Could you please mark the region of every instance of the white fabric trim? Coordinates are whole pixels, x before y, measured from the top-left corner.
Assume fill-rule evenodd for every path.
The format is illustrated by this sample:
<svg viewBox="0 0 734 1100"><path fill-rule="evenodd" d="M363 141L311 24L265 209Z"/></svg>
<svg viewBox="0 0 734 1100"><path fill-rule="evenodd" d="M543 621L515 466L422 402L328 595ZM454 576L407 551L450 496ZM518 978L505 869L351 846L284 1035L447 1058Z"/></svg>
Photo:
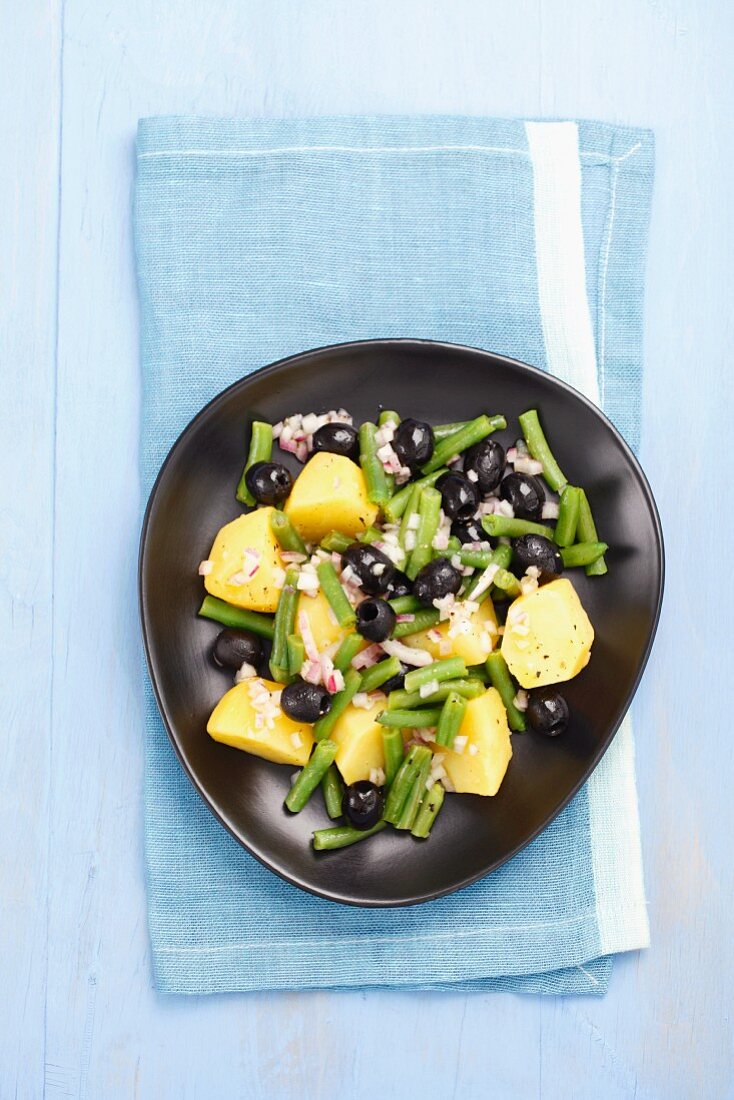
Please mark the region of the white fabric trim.
<svg viewBox="0 0 734 1100"><path fill-rule="evenodd" d="M526 122L525 127L533 168L537 279L548 369L599 405L600 393L593 331L586 290L584 244L581 211L581 170L577 124L570 122L550 123ZM649 944L649 925L644 890L631 720L628 714L609 749L587 783L598 926L602 955L644 947ZM605 302L603 294L598 307L603 331Z"/></svg>

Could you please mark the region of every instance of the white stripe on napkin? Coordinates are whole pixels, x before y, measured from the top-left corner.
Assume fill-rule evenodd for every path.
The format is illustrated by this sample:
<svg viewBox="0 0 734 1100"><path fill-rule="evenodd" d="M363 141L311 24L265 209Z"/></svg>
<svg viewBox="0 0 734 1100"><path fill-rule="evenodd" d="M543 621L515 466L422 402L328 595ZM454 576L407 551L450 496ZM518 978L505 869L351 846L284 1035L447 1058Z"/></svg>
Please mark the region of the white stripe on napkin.
<svg viewBox="0 0 734 1100"><path fill-rule="evenodd" d="M581 211L581 170L577 124L570 122L547 123L527 122L525 128L533 168L536 263L541 317L548 369L599 405L599 382L592 324L586 289L584 244ZM598 928L602 955L643 947L649 943L649 929L644 890L631 721L628 714L607 753L587 783ZM606 303L601 300L598 307L602 318Z"/></svg>

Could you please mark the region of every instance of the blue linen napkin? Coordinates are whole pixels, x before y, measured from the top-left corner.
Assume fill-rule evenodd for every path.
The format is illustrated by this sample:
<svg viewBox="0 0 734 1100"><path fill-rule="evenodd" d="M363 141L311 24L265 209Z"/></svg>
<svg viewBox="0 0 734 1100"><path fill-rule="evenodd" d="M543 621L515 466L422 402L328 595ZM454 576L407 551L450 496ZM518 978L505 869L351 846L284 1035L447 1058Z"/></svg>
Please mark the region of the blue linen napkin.
<svg viewBox="0 0 734 1100"><path fill-rule="evenodd" d="M144 498L174 438L199 408L226 385L266 363L310 347L371 337L429 337L487 348L548 368L600 402L634 447L639 441L643 275L653 171L653 141L650 132L590 122L532 122L437 117L243 121L176 118L144 119L138 132L135 231L142 323L143 423L141 467ZM642 876L631 729L627 721L592 778L549 828L501 870L458 894L410 909L378 911L335 905L300 892L260 866L217 823L189 784L168 743L147 681L146 842L150 930L157 988L174 993L392 985L416 988L508 989L540 993L605 992L613 954L647 945L648 928Z"/></svg>

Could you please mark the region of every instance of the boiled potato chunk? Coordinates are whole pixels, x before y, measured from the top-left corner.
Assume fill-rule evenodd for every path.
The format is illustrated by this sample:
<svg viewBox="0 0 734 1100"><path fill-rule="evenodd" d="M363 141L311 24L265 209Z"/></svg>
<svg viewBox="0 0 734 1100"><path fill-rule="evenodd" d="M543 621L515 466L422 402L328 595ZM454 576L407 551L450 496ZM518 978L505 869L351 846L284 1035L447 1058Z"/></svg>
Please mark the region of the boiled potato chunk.
<svg viewBox="0 0 734 1100"><path fill-rule="evenodd" d="M312 727L307 724L294 722L279 709L278 701L282 685L258 678L252 678L234 686L222 698L213 710L207 725L207 731L214 740L245 751L276 763L302 767L307 763L313 744ZM269 695L269 701L265 696L265 690Z"/></svg>
<svg viewBox="0 0 734 1100"><path fill-rule="evenodd" d="M319 590L313 597L302 592L299 598L296 624L299 634L301 633L298 620L302 611L306 615L318 650L322 652L334 643L342 640L346 633L345 629L340 627L323 592Z"/></svg>
<svg viewBox="0 0 734 1100"><path fill-rule="evenodd" d="M496 689L490 687L484 694L468 702L464 718L458 736L468 738L461 753L438 746L432 746L435 752L445 754L442 764L456 792L492 796L496 794L502 782L512 755L510 736L504 705Z"/></svg>
<svg viewBox="0 0 734 1100"><path fill-rule="evenodd" d="M350 784L359 780L369 779L372 769L384 767L385 763L382 737L382 727L376 723L376 716L385 709L384 697L366 709L349 706L337 722L330 736L339 746L334 760L346 784Z"/></svg>
<svg viewBox="0 0 734 1100"><path fill-rule="evenodd" d="M356 536L372 524L378 515L378 508L368 501L365 480L361 468L346 457L325 452L317 452L308 462L297 478L284 508L286 514L304 540L317 543L333 529L350 536Z"/></svg>
<svg viewBox="0 0 734 1100"><path fill-rule="evenodd" d="M404 638L405 644L428 651L437 660L449 656L457 656L463 659L468 666L484 662L498 640L496 614L491 600L488 596L480 605L465 621L466 627L461 629L453 638L449 634L451 623L447 620L432 628ZM436 634L440 635L440 639L430 637Z"/></svg>
<svg viewBox="0 0 734 1100"><path fill-rule="evenodd" d="M594 636L594 630L573 586L567 578L560 578L514 601L509 609L501 651L510 671L522 687L528 689L570 680L578 674L588 663Z"/></svg>
<svg viewBox="0 0 734 1100"><path fill-rule="evenodd" d="M220 529L208 557L214 568L204 578L205 588L210 594L238 607L261 612L272 612L276 610L284 578L278 544L270 528L270 517L275 509L267 507L240 516Z"/></svg>

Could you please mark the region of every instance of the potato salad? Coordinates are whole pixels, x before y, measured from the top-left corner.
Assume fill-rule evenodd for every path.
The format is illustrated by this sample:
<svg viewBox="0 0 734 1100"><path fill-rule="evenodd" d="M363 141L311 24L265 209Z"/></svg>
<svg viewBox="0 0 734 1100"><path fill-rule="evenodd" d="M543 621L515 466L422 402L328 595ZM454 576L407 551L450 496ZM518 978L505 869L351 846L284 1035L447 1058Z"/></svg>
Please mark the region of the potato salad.
<svg viewBox="0 0 734 1100"><path fill-rule="evenodd" d="M376 420L356 426L346 409L296 414L273 425L258 420L251 424L246 464L234 495L244 510L219 530L199 571L207 594L198 614L222 625L210 655L219 667L231 670L234 682L212 711L206 730L214 740L291 769L286 811L297 815L319 789L329 824L312 833L316 852L343 848L389 827L423 840L428 837L447 794L493 797L511 764L513 735L558 737L568 726L570 709L559 687L580 673L589 661L595 633L567 571L582 568L593 578L605 575L607 545L599 539L585 490L568 482L552 453L536 409L524 412L509 447L496 437L508 430L505 416L483 414L465 422L434 425L384 409ZM276 446L302 465L296 477L273 453Z"/></svg>

